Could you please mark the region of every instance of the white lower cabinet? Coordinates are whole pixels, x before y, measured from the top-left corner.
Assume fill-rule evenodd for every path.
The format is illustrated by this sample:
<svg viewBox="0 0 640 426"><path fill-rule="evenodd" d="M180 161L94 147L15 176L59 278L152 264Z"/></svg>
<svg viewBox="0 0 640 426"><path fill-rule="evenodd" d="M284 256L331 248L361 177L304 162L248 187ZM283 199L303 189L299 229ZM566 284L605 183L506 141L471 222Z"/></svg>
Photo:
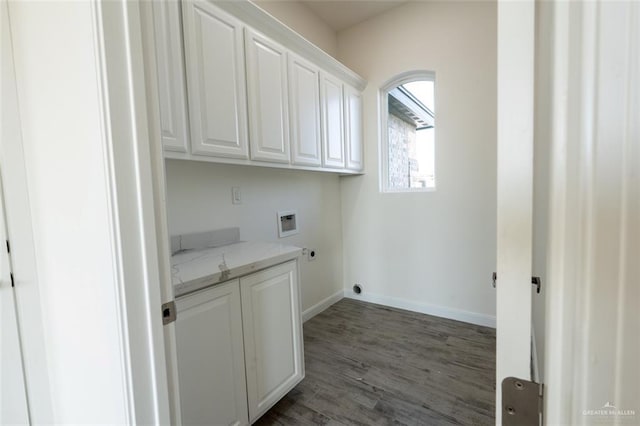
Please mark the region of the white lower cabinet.
<svg viewBox="0 0 640 426"><path fill-rule="evenodd" d="M178 366L182 420L183 425L248 425L248 417L240 298L239 283L237 279L176 299L177 313L176 326Z"/></svg>
<svg viewBox="0 0 640 426"><path fill-rule="evenodd" d="M245 425L255 421L304 378L304 366L301 317L300 312L297 261L293 260L261 271L177 298L176 303L177 312L176 327L179 383L182 421L183 425Z"/></svg>
<svg viewBox="0 0 640 426"><path fill-rule="evenodd" d="M253 422L263 414L304 377L303 349L301 316L299 309L299 299L296 262L292 261L244 277L240 280L247 380L247 387L250 421Z"/></svg>

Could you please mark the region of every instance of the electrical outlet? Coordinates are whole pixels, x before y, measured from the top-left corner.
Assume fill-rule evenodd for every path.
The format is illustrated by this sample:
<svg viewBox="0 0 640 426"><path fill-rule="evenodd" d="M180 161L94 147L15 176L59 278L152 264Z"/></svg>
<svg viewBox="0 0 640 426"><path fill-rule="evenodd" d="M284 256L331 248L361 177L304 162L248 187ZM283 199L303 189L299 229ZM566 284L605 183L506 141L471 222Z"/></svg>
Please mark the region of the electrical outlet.
<svg viewBox="0 0 640 426"><path fill-rule="evenodd" d="M316 259L317 255L317 250L312 248L308 248L310 249L307 249L307 257L308 261L312 261Z"/></svg>
<svg viewBox="0 0 640 426"><path fill-rule="evenodd" d="M232 187L232 204L242 204L242 200L241 196L240 187Z"/></svg>

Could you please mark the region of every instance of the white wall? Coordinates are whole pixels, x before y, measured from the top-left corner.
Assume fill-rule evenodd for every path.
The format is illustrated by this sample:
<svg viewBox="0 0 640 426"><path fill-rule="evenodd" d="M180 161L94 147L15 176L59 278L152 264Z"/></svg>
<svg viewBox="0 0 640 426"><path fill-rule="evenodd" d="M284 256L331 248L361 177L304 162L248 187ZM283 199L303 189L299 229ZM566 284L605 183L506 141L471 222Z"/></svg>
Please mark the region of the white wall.
<svg viewBox="0 0 640 426"><path fill-rule="evenodd" d="M364 124L366 176L341 178L345 287L350 288L356 282L363 284L365 294L380 295L382 300L393 298L414 308L438 307L432 310L491 325L495 317L495 293L490 280L496 259L496 4L492 2L413 2L338 33L338 59L369 81L364 94ZM378 89L389 79L407 70L431 70L436 72L436 192L413 194L380 194L378 188Z"/></svg>
<svg viewBox="0 0 640 426"><path fill-rule="evenodd" d="M4 193L14 219L8 221L9 234L21 238L11 256L16 258L16 296L20 330L26 342L39 333L41 348L23 344L30 418L34 424L152 424L169 422L168 396L163 347L156 245L146 115L138 4L127 0L102 2L8 2L15 69L17 98L19 121L22 138L1 139L3 176L11 175L12 190ZM30 254L25 229L25 221L33 234L33 250ZM39 373L47 377L35 382L29 377ZM38 321L42 333L32 331Z"/></svg>
<svg viewBox="0 0 640 426"><path fill-rule="evenodd" d="M297 1L285 0L253 0L254 3L267 12L320 48L332 56L336 56L337 50L337 40L335 31L332 29L320 19L303 3Z"/></svg>
<svg viewBox="0 0 640 426"><path fill-rule="evenodd" d="M216 164L190 161L166 160L169 231L172 235L203 231L236 226L240 227L242 240L270 241L317 249L317 259L309 262L304 258L300 263L303 311L342 289L342 240L339 177L333 174L315 172L283 170L255 167ZM278 210L297 210L300 233L283 239L278 238L276 214ZM231 190L232 186L240 186L242 204L232 205Z"/></svg>
<svg viewBox="0 0 640 426"><path fill-rule="evenodd" d="M84 424L91 423L125 424L131 421L126 391L128 387L123 354L118 295L115 288L116 270L108 194L106 152L103 139L92 6L89 2L10 2L9 6L26 170L30 202L38 282L46 353L39 353L49 375L50 389L28 389L30 396L50 396L52 409L43 411L41 400L31 405L31 420L36 423ZM25 368L35 368L32 360ZM36 356L32 352L26 360Z"/></svg>

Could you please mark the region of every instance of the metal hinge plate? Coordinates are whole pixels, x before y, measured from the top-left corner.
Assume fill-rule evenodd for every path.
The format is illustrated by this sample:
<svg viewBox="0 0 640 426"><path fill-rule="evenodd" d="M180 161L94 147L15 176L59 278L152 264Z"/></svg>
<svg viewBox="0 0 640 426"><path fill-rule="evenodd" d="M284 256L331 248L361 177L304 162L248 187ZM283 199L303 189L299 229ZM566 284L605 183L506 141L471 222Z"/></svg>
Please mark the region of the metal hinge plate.
<svg viewBox="0 0 640 426"><path fill-rule="evenodd" d="M538 383L513 377L507 377L502 382L502 426L537 426L542 425L543 403L543 384Z"/></svg>
<svg viewBox="0 0 640 426"><path fill-rule="evenodd" d="M166 303L162 304L161 309L162 307L162 315L163 325L170 324L176 320L176 306L174 300Z"/></svg>

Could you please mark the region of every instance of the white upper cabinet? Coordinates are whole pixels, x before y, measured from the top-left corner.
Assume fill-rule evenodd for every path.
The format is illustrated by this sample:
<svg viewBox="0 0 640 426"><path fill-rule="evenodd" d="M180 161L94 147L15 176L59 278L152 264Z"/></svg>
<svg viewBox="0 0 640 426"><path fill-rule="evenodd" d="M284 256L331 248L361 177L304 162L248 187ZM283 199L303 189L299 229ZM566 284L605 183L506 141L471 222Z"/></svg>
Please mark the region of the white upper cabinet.
<svg viewBox="0 0 640 426"><path fill-rule="evenodd" d="M289 101L291 140L292 163L296 165L315 166L321 166L322 162L321 153L321 144L319 84L319 71L317 67L294 54L289 53Z"/></svg>
<svg viewBox="0 0 640 426"><path fill-rule="evenodd" d="M180 2L153 2L154 33L156 58L156 71L155 75L157 79L159 101L160 105L161 133L162 142L165 150L187 153L188 138L187 112L183 56L181 19Z"/></svg>
<svg viewBox="0 0 640 426"><path fill-rule="evenodd" d="M248 425L248 417L240 295L238 279L176 299L177 313L176 330L179 383L181 405L182 425Z"/></svg>
<svg viewBox="0 0 640 426"><path fill-rule="evenodd" d="M355 89L347 85L344 85L345 115L345 139L346 161L346 168L355 171L362 171L364 164L363 139L362 98L362 94Z"/></svg>
<svg viewBox="0 0 640 426"><path fill-rule="evenodd" d="M250 422L254 422L304 377L304 367L301 318L299 307L296 260L246 276L240 279L247 380L247 392Z"/></svg>
<svg viewBox="0 0 640 426"><path fill-rule="evenodd" d="M246 90L243 37L243 26L240 21L206 1L183 1L184 34L186 66L192 153L206 155L244 159L248 159Z"/></svg>
<svg viewBox="0 0 640 426"><path fill-rule="evenodd" d="M321 93L322 128L323 166L330 168L345 168L344 132L343 97L343 85L341 81L330 75L321 73L320 85Z"/></svg>
<svg viewBox="0 0 640 426"><path fill-rule="evenodd" d="M245 41L246 45L246 53L249 126L250 154L252 160L289 163L289 149L288 93L287 80L287 56L284 48L250 29L246 29Z"/></svg>
<svg viewBox="0 0 640 426"><path fill-rule="evenodd" d="M157 80L161 116L162 138L165 157L237 164L326 171L350 174L360 173L364 168L361 93L367 82L249 1L183 0L153 2L156 66L151 72Z"/></svg>

